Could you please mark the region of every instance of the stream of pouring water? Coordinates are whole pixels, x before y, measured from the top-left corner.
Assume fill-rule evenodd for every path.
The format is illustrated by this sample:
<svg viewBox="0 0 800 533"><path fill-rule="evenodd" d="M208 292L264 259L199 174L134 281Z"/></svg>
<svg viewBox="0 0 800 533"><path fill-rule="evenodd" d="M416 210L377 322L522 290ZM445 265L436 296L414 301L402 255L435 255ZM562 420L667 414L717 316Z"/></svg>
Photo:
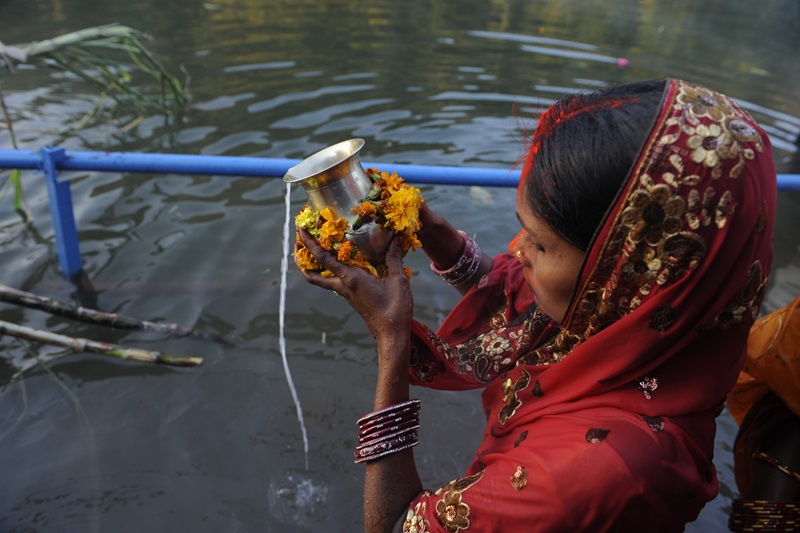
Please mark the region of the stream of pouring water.
<svg viewBox="0 0 800 533"><path fill-rule="evenodd" d="M296 409L299 424L301 428L304 446L305 466L306 471L309 471L308 453L309 447L306 429L303 418L301 406L288 364L286 352L285 329L285 311L288 262L289 253L291 213L290 200L291 184L286 182L285 207L285 219L283 235L283 255L281 265L281 278L279 308L279 344L284 370L291 393Z"/></svg>

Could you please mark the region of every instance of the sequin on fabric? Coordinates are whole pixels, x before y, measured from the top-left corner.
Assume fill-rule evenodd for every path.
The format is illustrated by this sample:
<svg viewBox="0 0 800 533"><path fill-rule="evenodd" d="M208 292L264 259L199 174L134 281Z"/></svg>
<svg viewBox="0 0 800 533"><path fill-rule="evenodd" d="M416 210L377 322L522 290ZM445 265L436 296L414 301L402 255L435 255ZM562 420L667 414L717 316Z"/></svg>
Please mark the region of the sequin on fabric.
<svg viewBox="0 0 800 533"><path fill-rule="evenodd" d="M511 476L510 480L512 487L518 491L522 491L526 486L528 482L528 477L527 470L522 466L518 466L515 471Z"/></svg>
<svg viewBox="0 0 800 533"><path fill-rule="evenodd" d="M605 439L611 430L599 428L590 428L585 435L585 439L588 443L595 444L599 443Z"/></svg>

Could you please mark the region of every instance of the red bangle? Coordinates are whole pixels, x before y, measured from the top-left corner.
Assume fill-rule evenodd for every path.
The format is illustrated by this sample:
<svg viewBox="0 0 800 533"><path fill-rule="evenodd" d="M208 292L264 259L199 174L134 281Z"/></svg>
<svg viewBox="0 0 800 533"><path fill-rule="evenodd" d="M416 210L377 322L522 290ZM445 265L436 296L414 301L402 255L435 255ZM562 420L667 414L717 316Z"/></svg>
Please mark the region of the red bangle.
<svg viewBox="0 0 800 533"><path fill-rule="evenodd" d="M372 460L413 447L418 444L419 415L420 401L415 399L399 403L367 414L358 419L359 431L358 442L355 452L355 462L359 463Z"/></svg>

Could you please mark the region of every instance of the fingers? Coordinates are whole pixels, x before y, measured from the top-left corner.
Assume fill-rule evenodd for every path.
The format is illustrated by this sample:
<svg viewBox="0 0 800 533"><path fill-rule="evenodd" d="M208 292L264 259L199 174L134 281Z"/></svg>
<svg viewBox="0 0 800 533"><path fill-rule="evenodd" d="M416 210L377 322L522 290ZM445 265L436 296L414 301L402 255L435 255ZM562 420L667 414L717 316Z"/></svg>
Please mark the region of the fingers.
<svg viewBox="0 0 800 533"><path fill-rule="evenodd" d="M297 228L298 234L302 243L309 251L317 262L323 269L328 270L338 277L340 269L343 265L337 260L335 253L327 250L320 245L307 230L301 228Z"/></svg>
<svg viewBox="0 0 800 533"><path fill-rule="evenodd" d="M309 270L303 267L298 260L297 253L301 248L301 244L295 242L294 251L294 262L307 282L338 294L343 294L341 281L336 277L323 277L319 271ZM299 229L298 232L300 239L309 251L324 268L329 268L320 261L320 256L326 256L330 257L332 254L323 248L303 229Z"/></svg>
<svg viewBox="0 0 800 533"><path fill-rule="evenodd" d="M400 238L395 237L391 241L385 257L385 263L387 267L389 275L395 275L401 272L405 277L402 260L403 258L403 253Z"/></svg>

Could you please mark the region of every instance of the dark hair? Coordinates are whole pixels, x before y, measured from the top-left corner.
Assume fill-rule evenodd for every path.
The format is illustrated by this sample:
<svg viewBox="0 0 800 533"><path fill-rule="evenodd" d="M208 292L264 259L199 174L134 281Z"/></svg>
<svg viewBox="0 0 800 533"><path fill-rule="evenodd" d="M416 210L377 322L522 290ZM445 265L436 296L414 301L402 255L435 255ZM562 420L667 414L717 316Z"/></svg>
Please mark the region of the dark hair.
<svg viewBox="0 0 800 533"><path fill-rule="evenodd" d="M587 250L592 238L631 170L652 128L660 106L665 85L665 80L651 80L569 97L554 104L541 116L533 137L522 175L521 193L534 213L546 221L554 231L582 250Z"/></svg>

